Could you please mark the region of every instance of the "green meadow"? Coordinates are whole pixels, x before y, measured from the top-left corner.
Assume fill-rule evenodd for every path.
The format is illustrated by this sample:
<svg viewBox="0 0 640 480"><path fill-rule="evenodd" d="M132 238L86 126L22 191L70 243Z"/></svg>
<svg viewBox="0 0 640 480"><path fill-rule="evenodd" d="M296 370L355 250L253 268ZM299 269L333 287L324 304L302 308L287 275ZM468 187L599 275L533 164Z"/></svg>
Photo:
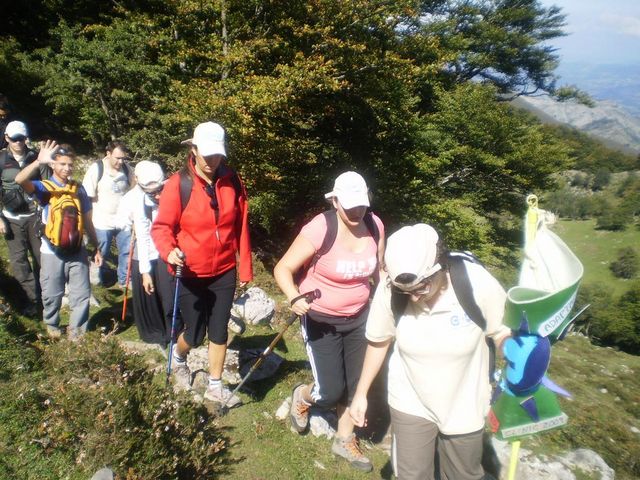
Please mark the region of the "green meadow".
<svg viewBox="0 0 640 480"><path fill-rule="evenodd" d="M603 284L608 286L617 297L625 292L628 287L630 280L616 278L609 268L611 262L615 260L620 249L626 247L632 247L640 250L640 230L633 225L622 231L595 230L596 219L587 220L559 220L551 229L560 236L582 262L585 270L583 283L588 284Z"/></svg>

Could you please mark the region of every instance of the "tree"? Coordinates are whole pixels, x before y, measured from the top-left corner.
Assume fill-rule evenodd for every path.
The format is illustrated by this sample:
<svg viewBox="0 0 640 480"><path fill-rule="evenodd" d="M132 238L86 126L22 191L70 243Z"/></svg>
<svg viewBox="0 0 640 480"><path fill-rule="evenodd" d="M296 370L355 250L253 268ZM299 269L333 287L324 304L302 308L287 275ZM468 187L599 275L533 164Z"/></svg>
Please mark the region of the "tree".
<svg viewBox="0 0 640 480"><path fill-rule="evenodd" d="M87 2L81 1L68 20L59 23L49 33L54 42L45 49L30 52L35 71L42 73L40 91L66 128L77 129L96 145L113 136L125 137L143 152L161 151L170 158L179 151L179 139L188 138L195 123L214 118L226 127L229 140L229 161L241 171L251 197L252 221L264 234L257 242L277 238L276 250L284 248L302 219L322 209L322 197L337 174L349 169L359 170L368 180L375 196L374 204L391 229L399 223L426 221L437 224L455 246L474 248L486 256L510 257L509 248L518 241L524 194L547 187L549 173L566 163L566 152L554 138L530 120L495 101L502 90L526 83L547 85L552 78L553 54L542 42L559 33L560 19L557 9L544 9L535 1L436 1L386 0L264 2L260 0L184 0L125 2L113 5L112 13L85 17ZM478 76L494 80L496 87L468 82ZM183 159L169 158L172 167Z"/></svg>
<svg viewBox="0 0 640 480"><path fill-rule="evenodd" d="M638 354L640 351L640 281L635 281L628 290L624 293L616 304L615 313L613 320L610 325L609 337L610 341L631 353Z"/></svg>
<svg viewBox="0 0 640 480"><path fill-rule="evenodd" d="M610 183L611 177L611 171L607 168L601 167L595 173L592 186L592 190L597 191L604 189Z"/></svg>
<svg viewBox="0 0 640 480"><path fill-rule="evenodd" d="M610 205L610 202L606 202L609 208L603 208L600 214L598 215L595 228L612 231L620 231L625 229L630 221L628 213L625 209L619 206Z"/></svg>
<svg viewBox="0 0 640 480"><path fill-rule="evenodd" d="M109 26L71 27L62 21L52 32L56 42L53 46L35 52L39 59L32 67L44 73L43 84L35 90L42 93L57 114L66 119L67 128L76 128L96 146L101 147L109 140L125 136L132 140L141 135L141 130L155 126L156 134L160 131L158 117L161 112L160 99L168 95L169 78L167 68L156 63L158 54L150 43L151 30L143 24L116 19ZM147 151L153 151L153 144L145 146ZM134 142L134 146L142 147L141 142Z"/></svg>
<svg viewBox="0 0 640 480"><path fill-rule="evenodd" d="M548 41L564 35L565 16L557 6L544 8L538 0L484 0L480 1L454 0L446 2L424 2L423 15L423 29L437 37L451 59L448 63L448 70L457 83L479 78L494 84L501 93L518 96L544 91L553 93L556 88L556 78L553 72L558 63L558 58Z"/></svg>
<svg viewBox="0 0 640 480"><path fill-rule="evenodd" d="M616 277L620 278L629 279L636 277L640 266L640 258L634 248L629 247L618 250L617 259L610 264L610 269Z"/></svg>

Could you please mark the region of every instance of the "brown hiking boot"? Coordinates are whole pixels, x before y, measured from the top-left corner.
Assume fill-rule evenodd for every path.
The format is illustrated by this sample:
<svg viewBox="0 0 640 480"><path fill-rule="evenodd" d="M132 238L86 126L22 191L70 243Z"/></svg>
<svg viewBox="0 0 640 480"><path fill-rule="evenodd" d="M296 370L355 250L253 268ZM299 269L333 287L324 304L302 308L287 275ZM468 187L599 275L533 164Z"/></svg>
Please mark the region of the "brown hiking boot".
<svg viewBox="0 0 640 480"><path fill-rule="evenodd" d="M289 416L292 427L297 433L303 433L307 428L309 424L309 411L310 405L303 400L302 391L306 385L302 383L295 386L292 393L292 399Z"/></svg>
<svg viewBox="0 0 640 480"><path fill-rule="evenodd" d="M371 472L373 468L371 461L365 456L363 454L358 441L354 433L345 439L343 439L336 435L332 447L332 453L345 459L356 469L366 472Z"/></svg>

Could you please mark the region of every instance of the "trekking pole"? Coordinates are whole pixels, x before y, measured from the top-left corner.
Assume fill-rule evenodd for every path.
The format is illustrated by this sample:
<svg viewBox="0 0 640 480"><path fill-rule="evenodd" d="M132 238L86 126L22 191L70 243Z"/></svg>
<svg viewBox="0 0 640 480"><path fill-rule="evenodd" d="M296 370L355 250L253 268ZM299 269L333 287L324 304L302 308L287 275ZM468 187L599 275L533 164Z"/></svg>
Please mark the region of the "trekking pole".
<svg viewBox="0 0 640 480"><path fill-rule="evenodd" d="M172 316L171 335L168 356L168 362L166 376L166 385L169 385L173 352L173 348L175 343L177 316L178 307L179 289L182 276L182 266L177 266L175 274L175 284L173 308ZM181 258L184 259L184 253Z"/></svg>
<svg viewBox="0 0 640 480"><path fill-rule="evenodd" d="M289 319L287 319L284 327L281 332L277 335L263 352L262 352L249 371L228 398L226 402L220 407L220 411L224 414L226 407L228 403L246 382L253 373L260 365L263 361L272 351L275 346L280 340L291 324L297 319L298 315L294 313ZM305 298L310 303L321 296L320 290L316 289L315 290L302 294L292 300L291 304L295 303L298 299Z"/></svg>
<svg viewBox="0 0 640 480"><path fill-rule="evenodd" d="M127 264L127 269L125 285L124 294L123 306L122 311L121 322L124 323L126 315L127 302L128 298L128 288L131 277L131 273L133 253L134 246L135 240L135 231L132 227L130 242L129 243L129 254Z"/></svg>

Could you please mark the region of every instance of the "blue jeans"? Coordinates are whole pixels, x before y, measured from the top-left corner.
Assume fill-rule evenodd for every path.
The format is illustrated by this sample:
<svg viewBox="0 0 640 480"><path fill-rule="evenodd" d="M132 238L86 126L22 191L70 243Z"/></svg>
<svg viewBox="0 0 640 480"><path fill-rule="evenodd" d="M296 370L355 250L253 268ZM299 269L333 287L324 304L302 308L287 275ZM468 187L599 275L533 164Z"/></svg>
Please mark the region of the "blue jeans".
<svg viewBox="0 0 640 480"><path fill-rule="evenodd" d="M117 269L118 284L123 285L127 284L127 268L131 234L131 230L121 230L119 229L105 230L96 229L96 233L98 242L98 247L103 257L103 263L100 269L100 281L104 286L105 282L105 273L109 270L106 265L106 261L110 256L110 249L112 241L115 237L118 254Z"/></svg>

